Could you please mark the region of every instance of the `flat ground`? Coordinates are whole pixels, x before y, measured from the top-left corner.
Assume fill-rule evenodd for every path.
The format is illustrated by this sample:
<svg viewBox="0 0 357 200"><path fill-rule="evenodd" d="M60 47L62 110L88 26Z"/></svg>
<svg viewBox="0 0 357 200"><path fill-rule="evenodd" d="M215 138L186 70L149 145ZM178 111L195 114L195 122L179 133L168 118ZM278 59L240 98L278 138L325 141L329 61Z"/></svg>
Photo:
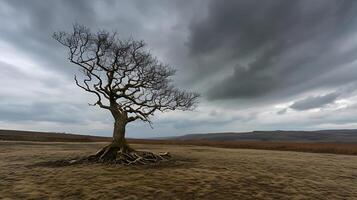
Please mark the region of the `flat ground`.
<svg viewBox="0 0 357 200"><path fill-rule="evenodd" d="M110 166L98 164L85 164L62 167L35 165L36 163L85 155L93 153L106 143L58 143L12 142L1 141L0 146L0 199L285 199L357 199L357 156L279 151L218 148L212 147L181 145L161 145L139 144L132 146L138 149L147 150L158 152L170 151L175 161L158 166L125 167L121 166Z"/></svg>

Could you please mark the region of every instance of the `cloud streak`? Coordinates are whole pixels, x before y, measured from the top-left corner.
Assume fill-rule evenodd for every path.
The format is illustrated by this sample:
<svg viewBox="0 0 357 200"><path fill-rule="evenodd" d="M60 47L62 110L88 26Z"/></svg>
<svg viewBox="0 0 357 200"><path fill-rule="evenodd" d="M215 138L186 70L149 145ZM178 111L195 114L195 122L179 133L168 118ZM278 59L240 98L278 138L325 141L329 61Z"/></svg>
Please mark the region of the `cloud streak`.
<svg viewBox="0 0 357 200"><path fill-rule="evenodd" d="M315 108L320 108L333 103L338 98L339 94L335 93L331 93L329 94L318 96L310 96L304 99L302 99L293 103L290 107L291 108L300 111L307 110Z"/></svg>

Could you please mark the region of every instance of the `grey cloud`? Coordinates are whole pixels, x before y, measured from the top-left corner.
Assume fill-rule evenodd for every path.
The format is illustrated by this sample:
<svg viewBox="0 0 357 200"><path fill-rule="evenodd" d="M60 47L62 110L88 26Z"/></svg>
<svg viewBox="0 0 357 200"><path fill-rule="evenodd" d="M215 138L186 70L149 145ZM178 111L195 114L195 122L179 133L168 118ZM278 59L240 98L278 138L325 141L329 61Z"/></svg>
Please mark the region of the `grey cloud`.
<svg viewBox="0 0 357 200"><path fill-rule="evenodd" d="M173 126L173 127L177 129L182 129L184 130L190 128L198 127L207 126L208 123L210 127L215 126L222 126L231 122L232 120L225 121L221 121L203 120L181 120L183 121L175 122Z"/></svg>
<svg viewBox="0 0 357 200"><path fill-rule="evenodd" d="M232 76L222 81L218 84L213 86L208 92L208 96L210 99L233 98L237 97L237 95L241 97L248 98L252 98L261 96L269 92L274 89L278 81L275 77L269 74L259 73L252 73L250 69L246 69L238 67L236 67Z"/></svg>
<svg viewBox="0 0 357 200"><path fill-rule="evenodd" d="M0 2L0 5L7 11L1 14L0 23L3 24L0 28L0 38L22 50L43 65L52 70L54 69L60 72L73 73L74 67L69 65L66 59L66 55L63 50L51 37L52 33L59 30L70 30L73 23L78 23L83 24L91 28L96 32L98 29L117 30L121 37L125 38L132 37L154 43L150 48L156 49L158 45L162 45L156 40L164 40L168 37L165 32L150 28L153 23L158 23L160 22L151 20L170 19L166 16L174 16L175 12L175 6L181 7L185 4L181 4L176 1L158 4L153 2L149 3L140 1L115 1L109 0L105 1L81 0L76 1L64 0L59 1L55 0L42 1L38 0L25 1L17 0L7 0Z"/></svg>
<svg viewBox="0 0 357 200"><path fill-rule="evenodd" d="M312 116L307 116L308 120L297 123L296 124L297 127L317 127L322 124L342 125L339 127L346 127L350 124L356 123L356 119L357 115L354 107L354 112L351 107L347 107L345 108L344 108L332 111L328 111L324 113L322 112Z"/></svg>
<svg viewBox="0 0 357 200"><path fill-rule="evenodd" d="M222 127L226 125L234 122L239 123L246 123L256 119L256 114L254 113L244 116L245 115L240 115L228 117L225 116L225 113L219 113L215 111L209 113L210 117L212 118L204 119L195 119L176 121L166 121L166 123L172 123L174 128L178 129L182 129L198 127L202 127L206 128L210 127L215 129L218 128Z"/></svg>
<svg viewBox="0 0 357 200"><path fill-rule="evenodd" d="M287 112L287 108L285 108L283 109L278 111L277 113L278 115L282 115L286 113Z"/></svg>
<svg viewBox="0 0 357 200"><path fill-rule="evenodd" d="M301 100L294 102L290 107L290 108L301 111L315 108L319 108L332 103L339 97L339 94L337 93L329 93L329 94L318 96L311 96Z"/></svg>
<svg viewBox="0 0 357 200"><path fill-rule="evenodd" d="M15 79L23 79L30 78L27 74L22 71L18 69L14 66L10 64L0 61L1 74L0 75L1 78L7 78L11 77Z"/></svg>
<svg viewBox="0 0 357 200"><path fill-rule="evenodd" d="M0 26L0 38L9 43L33 58L38 63L52 70L56 70L59 72L73 72L73 69L69 67L60 48L57 45L51 37L52 32L70 27L74 22L79 21L83 23L88 22L93 22L95 16L91 4L81 0L77 1L55 1L51 0L47 1L34 0L30 1L12 0L0 2L0 6L6 7L6 11L1 17L0 22L4 26ZM9 22L12 24L7 24Z"/></svg>
<svg viewBox="0 0 357 200"><path fill-rule="evenodd" d="M11 104L1 105L0 110L0 121L10 121L14 122L29 121L44 121L49 122L72 123L81 123L85 121L85 117L81 116L86 113L83 105L77 105L60 103L37 102L30 104L19 104L13 103Z"/></svg>
<svg viewBox="0 0 357 200"><path fill-rule="evenodd" d="M211 1L207 16L192 23L190 28L191 32L188 44L193 57L199 67L194 68L194 73L200 77L213 77L225 69L233 69L234 73L223 78L215 85L208 87L207 96L210 100L244 98L242 99L262 98L270 95L270 98L280 99L284 96L295 95L310 89L324 87L329 84L333 87L357 80L357 75L350 75L344 79L345 73L327 80L320 77L355 60L356 46L342 53L338 49L347 44L342 40L351 36L356 32L357 22L357 16L353 13L357 12L357 2L332 0L314 1L305 0L293 1L275 0L261 1L257 0L247 1L242 1Z"/></svg>

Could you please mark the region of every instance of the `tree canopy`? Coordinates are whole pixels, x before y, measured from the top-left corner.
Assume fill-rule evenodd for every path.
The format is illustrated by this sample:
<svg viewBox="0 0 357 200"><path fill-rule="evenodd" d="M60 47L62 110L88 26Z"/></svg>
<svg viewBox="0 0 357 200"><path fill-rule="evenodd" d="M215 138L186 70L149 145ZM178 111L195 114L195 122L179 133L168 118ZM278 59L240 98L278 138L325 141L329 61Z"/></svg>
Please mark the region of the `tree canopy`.
<svg viewBox="0 0 357 200"><path fill-rule="evenodd" d="M53 38L64 46L68 48L68 59L79 67L83 75L81 79L75 75L75 82L80 88L97 96L97 101L92 104L111 111L114 117L123 116L128 123L139 119L146 122L150 122L150 118L156 111L179 110L188 110L194 108L199 94L178 89L174 86L171 77L175 74L175 70L166 64L162 63L147 50L144 42L131 39L122 40L116 32L108 32L104 30L92 33L89 28L81 25L75 24L71 33L61 31L53 33Z"/></svg>

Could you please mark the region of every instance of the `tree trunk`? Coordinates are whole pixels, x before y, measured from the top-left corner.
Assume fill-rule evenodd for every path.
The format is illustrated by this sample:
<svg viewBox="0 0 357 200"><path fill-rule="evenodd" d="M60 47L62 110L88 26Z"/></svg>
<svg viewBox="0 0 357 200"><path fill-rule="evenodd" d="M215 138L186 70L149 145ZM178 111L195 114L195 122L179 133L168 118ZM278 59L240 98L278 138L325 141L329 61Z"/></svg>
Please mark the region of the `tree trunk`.
<svg viewBox="0 0 357 200"><path fill-rule="evenodd" d="M119 148L120 150L120 151L124 152L129 150L129 147L126 141L125 137L125 133L126 121L122 120L119 118L120 119L115 119L114 125L113 136L113 140L112 145Z"/></svg>
<svg viewBox="0 0 357 200"><path fill-rule="evenodd" d="M125 129L127 122L127 113L123 111L118 111L122 109L120 107L115 101L111 101L110 108L111 113L114 119L114 123L113 136L112 146L118 147L121 150L119 151L124 151L128 150L128 146L125 139Z"/></svg>
<svg viewBox="0 0 357 200"><path fill-rule="evenodd" d="M125 136L125 131L126 121L119 118L115 118L113 134L113 141L108 145L103 148L99 151L98 151L94 157L94 159L102 160L103 161L107 161L116 160L118 152L121 153L128 153L132 151L133 151L129 146L126 141Z"/></svg>
<svg viewBox="0 0 357 200"><path fill-rule="evenodd" d="M125 153L129 153L133 151L129 146L126 141L125 136L125 129L127 122L127 115L125 112L121 112L117 109L119 105L115 103L111 103L111 108L110 110L114 119L113 139L112 143L105 147L99 151L98 151L94 157L96 159L105 161L106 160L115 160L117 156L118 152L122 154Z"/></svg>

